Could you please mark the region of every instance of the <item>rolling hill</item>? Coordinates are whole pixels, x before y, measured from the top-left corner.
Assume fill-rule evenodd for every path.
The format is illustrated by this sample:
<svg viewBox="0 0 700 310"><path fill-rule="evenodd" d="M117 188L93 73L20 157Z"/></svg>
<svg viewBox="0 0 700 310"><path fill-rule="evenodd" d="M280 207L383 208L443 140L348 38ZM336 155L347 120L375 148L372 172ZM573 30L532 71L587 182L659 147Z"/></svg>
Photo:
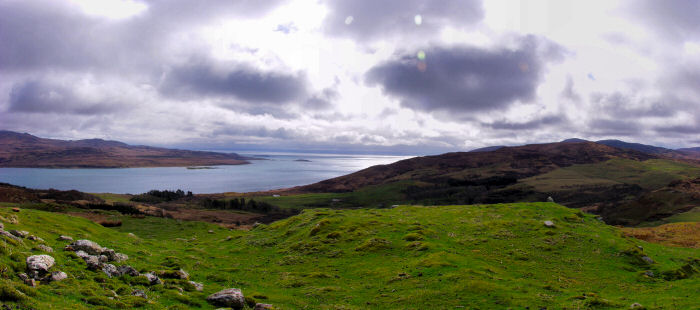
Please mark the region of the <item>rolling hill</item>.
<svg viewBox="0 0 700 310"><path fill-rule="evenodd" d="M0 167L29 167L52 168L109 168L142 167L188 166L211 165L232 165L247 164L249 158L233 153L220 153L160 148L145 146L135 146L116 141L109 141L98 139L93 139L70 141L40 138L29 134L6 131L0 131Z"/></svg>

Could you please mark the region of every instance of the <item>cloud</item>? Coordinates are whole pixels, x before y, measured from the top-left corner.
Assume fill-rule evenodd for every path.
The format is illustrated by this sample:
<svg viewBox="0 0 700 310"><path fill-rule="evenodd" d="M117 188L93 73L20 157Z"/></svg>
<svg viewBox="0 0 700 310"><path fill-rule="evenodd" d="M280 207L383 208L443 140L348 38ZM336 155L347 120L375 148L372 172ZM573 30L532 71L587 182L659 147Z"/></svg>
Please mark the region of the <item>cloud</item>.
<svg viewBox="0 0 700 310"><path fill-rule="evenodd" d="M680 41L700 39L700 2L692 0L657 1L653 0L637 0L633 1L628 1L624 9L633 19L646 26L651 30L655 32L662 38Z"/></svg>
<svg viewBox="0 0 700 310"><path fill-rule="evenodd" d="M471 112L502 109L518 101L527 101L535 99L536 89L543 73L545 64L549 61L560 59L562 51L557 47L534 37L525 37L520 40L518 47L514 49L505 48L487 49L460 46L452 47L434 47L412 53L403 53L392 59L379 64L370 69L365 75L367 86L380 86L385 94L399 99L403 107L429 112L434 111L446 112L458 117L462 117Z"/></svg>
<svg viewBox="0 0 700 310"><path fill-rule="evenodd" d="M430 35L445 26L450 25L460 27L472 25L481 20L483 12L480 0L444 0L440 1L420 0L387 0L377 1L371 0L335 1L331 0L323 2L329 7L329 12L324 21L324 31L329 35L353 38L359 42L364 42L397 35ZM420 15L420 25L417 21L416 15Z"/></svg>
<svg viewBox="0 0 700 310"><path fill-rule="evenodd" d="M38 113L65 113L87 115L105 114L116 111L121 107L121 103L115 98L109 98L99 95L94 95L94 85L87 85L83 85L82 89L75 85L70 86L41 80L29 80L16 84L12 89L9 96L9 112ZM86 86L91 89L85 89Z"/></svg>
<svg viewBox="0 0 700 310"><path fill-rule="evenodd" d="M581 97L579 93L574 89L574 83L572 77L569 75L567 78L565 87L560 94L560 97L563 98L567 99L575 103L580 103L581 101Z"/></svg>
<svg viewBox="0 0 700 310"><path fill-rule="evenodd" d="M240 100L255 103L286 103L306 97L307 82L304 73L289 73L270 71L263 71L246 64L238 63L218 63L210 59L202 60L195 60L175 67L168 72L160 88L161 93L166 96L186 99L191 98L199 98L208 96L217 97L233 97Z"/></svg>
<svg viewBox="0 0 700 310"><path fill-rule="evenodd" d="M598 115L605 115L621 119L646 117L663 118L675 116L677 109L667 102L672 98L652 98L640 95L616 91L611 93L605 93L595 92L590 95L590 101L592 105L592 112Z"/></svg>
<svg viewBox="0 0 700 310"><path fill-rule="evenodd" d="M503 130L527 130L538 129L545 126L557 125L559 124L566 123L567 119L565 116L552 115L524 122L515 122L504 120L484 124L484 125L494 129Z"/></svg>

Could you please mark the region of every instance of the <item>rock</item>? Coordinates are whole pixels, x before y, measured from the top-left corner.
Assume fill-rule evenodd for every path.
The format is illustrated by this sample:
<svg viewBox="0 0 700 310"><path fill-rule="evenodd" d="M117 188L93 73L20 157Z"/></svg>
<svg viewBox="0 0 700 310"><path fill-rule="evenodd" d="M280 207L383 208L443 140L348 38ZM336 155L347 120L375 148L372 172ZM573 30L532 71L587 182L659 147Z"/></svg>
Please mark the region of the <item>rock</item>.
<svg viewBox="0 0 700 310"><path fill-rule="evenodd" d="M60 235L58 239L58 240L63 241L73 241L73 238L69 236L61 235Z"/></svg>
<svg viewBox="0 0 700 310"><path fill-rule="evenodd" d="M53 252L53 249L50 247L43 244L40 244L36 246L36 248L42 251L50 253Z"/></svg>
<svg viewBox="0 0 700 310"><path fill-rule="evenodd" d="M4 229L4 225L1 221L0 224L0 229Z"/></svg>
<svg viewBox="0 0 700 310"><path fill-rule="evenodd" d="M128 255L121 253L116 253L116 256L114 260L116 262L122 262L128 260Z"/></svg>
<svg viewBox="0 0 700 310"><path fill-rule="evenodd" d="M181 269L177 271L176 270L175 275L180 279L189 279L189 274L183 270Z"/></svg>
<svg viewBox="0 0 700 310"><path fill-rule="evenodd" d="M94 255L100 255L104 250L100 245L92 241L83 239L82 240L78 240L69 245L69 246L73 251L77 251L81 250L84 251L89 254Z"/></svg>
<svg viewBox="0 0 700 310"><path fill-rule="evenodd" d="M645 271L644 275L648 277L652 277L653 278L655 276L653 272L654 271Z"/></svg>
<svg viewBox="0 0 700 310"><path fill-rule="evenodd" d="M0 235L1 235L14 240L16 241L20 241L22 240L18 237L12 234L11 233L4 230L0 230Z"/></svg>
<svg viewBox="0 0 700 310"><path fill-rule="evenodd" d="M647 256L645 256L641 257L642 260L648 264L653 264L654 262L654 260Z"/></svg>
<svg viewBox="0 0 700 310"><path fill-rule="evenodd" d="M103 264L102 269L103 272L109 277L117 277L121 275L117 267L112 264Z"/></svg>
<svg viewBox="0 0 700 310"><path fill-rule="evenodd" d="M29 240L43 242L45 241L41 238L37 236L33 235L29 235L28 238Z"/></svg>
<svg viewBox="0 0 700 310"><path fill-rule="evenodd" d="M131 295L134 296L145 298L147 298L145 291L136 289L138 290L136 290L132 291Z"/></svg>
<svg viewBox="0 0 700 310"><path fill-rule="evenodd" d="M24 238L28 237L29 233L30 232L24 231L15 230L11 230L8 232L15 236L20 238Z"/></svg>
<svg viewBox="0 0 700 310"><path fill-rule="evenodd" d="M193 285L196 291L203 291L203 285L204 284L193 281L189 281L190 284Z"/></svg>
<svg viewBox="0 0 700 310"><path fill-rule="evenodd" d="M26 273L19 273L18 276L22 281L25 281L30 278L29 277Z"/></svg>
<svg viewBox="0 0 700 310"><path fill-rule="evenodd" d="M86 251L78 250L80 251L76 251L75 254L80 258L85 259L89 257L90 255L85 252Z"/></svg>
<svg viewBox="0 0 700 310"><path fill-rule="evenodd" d="M547 202L553 203L554 201L554 199L550 196L548 197L547 198Z"/></svg>
<svg viewBox="0 0 700 310"><path fill-rule="evenodd" d="M83 259L85 260L85 261L89 270L98 270L102 269L102 264L97 256L89 256Z"/></svg>
<svg viewBox="0 0 700 310"><path fill-rule="evenodd" d="M13 210L11 211L16 212L20 212L20 208L15 208L17 207L11 209Z"/></svg>
<svg viewBox="0 0 700 310"><path fill-rule="evenodd" d="M273 306L270 304L256 303L254 309L255 310L262 310L273 309Z"/></svg>
<svg viewBox="0 0 700 310"><path fill-rule="evenodd" d="M545 222L544 220L544 225L547 227L555 227L554 223L552 222L554 221L547 220Z"/></svg>
<svg viewBox="0 0 700 310"><path fill-rule="evenodd" d="M68 277L66 273L61 271L55 271L57 272L52 272L50 278L51 281L60 281L66 279Z"/></svg>
<svg viewBox="0 0 700 310"><path fill-rule="evenodd" d="M101 255L97 256L99 261L102 263L105 263L109 261L109 258L105 255Z"/></svg>
<svg viewBox="0 0 700 310"><path fill-rule="evenodd" d="M245 300L243 295L240 289L230 288L231 289L226 289L213 294L207 297L206 301L215 306L224 307L230 307L236 309L243 309L245 305Z"/></svg>
<svg viewBox="0 0 700 310"><path fill-rule="evenodd" d="M146 277L146 278L149 282L150 285L153 285L162 284L162 283L161 279L154 274L152 273L146 273L141 275L141 276Z"/></svg>
<svg viewBox="0 0 700 310"><path fill-rule="evenodd" d="M27 269L30 271L36 271L40 273L46 273L55 263L54 258L48 255L34 255L26 258Z"/></svg>
<svg viewBox="0 0 700 310"><path fill-rule="evenodd" d="M215 232L212 230L208 230L208 233L212 234Z"/></svg>
<svg viewBox="0 0 700 310"><path fill-rule="evenodd" d="M634 304L630 305L630 309L644 309L644 306L639 303L632 303Z"/></svg>
<svg viewBox="0 0 700 310"><path fill-rule="evenodd" d="M117 268L120 274L124 275L128 275L134 277L139 276L140 274L136 269L128 265L122 265Z"/></svg>
<svg viewBox="0 0 700 310"><path fill-rule="evenodd" d="M25 285L32 287L36 287L36 280L31 278L24 280Z"/></svg>

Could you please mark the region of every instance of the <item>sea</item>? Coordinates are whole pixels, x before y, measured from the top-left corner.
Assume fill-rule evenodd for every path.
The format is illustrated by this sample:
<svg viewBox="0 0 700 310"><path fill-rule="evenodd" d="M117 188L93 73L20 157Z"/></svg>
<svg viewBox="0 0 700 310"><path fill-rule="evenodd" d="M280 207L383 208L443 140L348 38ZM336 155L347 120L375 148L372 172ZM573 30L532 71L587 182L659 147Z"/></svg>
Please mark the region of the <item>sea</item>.
<svg viewBox="0 0 700 310"><path fill-rule="evenodd" d="M76 190L91 193L104 193L135 194L146 192L153 189L162 190L182 190L197 193L247 192L271 190L305 185L355 172L372 166L392 163L410 157L406 156L326 154L306 153L278 153L264 152L238 153L242 155L254 157L261 160L250 160L251 164L223 166L189 167L120 168L96 169L0 168L0 182L38 189Z"/></svg>

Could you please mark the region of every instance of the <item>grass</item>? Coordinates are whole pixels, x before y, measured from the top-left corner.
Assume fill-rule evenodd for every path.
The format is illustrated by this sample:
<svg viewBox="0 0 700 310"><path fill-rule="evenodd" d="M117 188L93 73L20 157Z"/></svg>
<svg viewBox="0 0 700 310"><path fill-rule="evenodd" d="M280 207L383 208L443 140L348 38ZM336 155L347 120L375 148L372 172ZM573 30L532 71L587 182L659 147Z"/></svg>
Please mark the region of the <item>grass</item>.
<svg viewBox="0 0 700 310"><path fill-rule="evenodd" d="M132 195L124 194L102 193L91 193L91 194L100 198L104 200L108 203L113 203L117 202L122 203L131 203L130 198L131 200Z"/></svg>
<svg viewBox="0 0 700 310"><path fill-rule="evenodd" d="M600 163L576 165L559 169L540 175L524 179L519 182L532 186L538 191L547 192L552 192L576 186L601 185L630 184L636 184L646 189L655 189L668 185L671 181L697 177L700 173L700 167L669 160L655 159L644 161L638 161L623 159L614 159Z"/></svg>
<svg viewBox="0 0 700 310"><path fill-rule="evenodd" d="M666 224L655 227L625 228L623 230L624 234L639 239L651 242L665 244L671 246L675 246L695 248L700 248L700 222L688 222L686 223L674 223Z"/></svg>
<svg viewBox="0 0 700 310"><path fill-rule="evenodd" d="M224 288L241 288L246 296L287 309L382 309L511 308L626 309L635 301L651 309L691 309L700 307L695 297L700 287L700 277L693 273L699 267L688 259L700 259L700 250L657 245L623 236L620 229L605 225L589 215L551 203L520 203L514 204L433 207L401 206L396 208L343 210L323 209L306 210L299 215L248 231L230 231L217 226L199 222L181 222L171 219L122 217L123 226L115 228L105 228L84 219L36 210L23 210L18 213L0 207L0 216L7 220L14 216L20 223L5 223L6 229L26 230L41 237L55 249L56 268L69 274L69 280L27 288L14 275L23 270L26 256L36 253L34 241L24 240L21 244L3 243L0 259L0 295L8 305L20 303L38 308L144 307L150 309L213 308L204 301L207 295ZM68 242L55 240L59 234L89 239L129 255L127 263L142 271L186 270L194 281L204 283L204 292L178 291L186 285L175 280L167 280L165 285L151 287L134 278L110 279L99 273L86 270L83 263L60 249ZM149 297L148 302L128 295L132 289L144 289ZM654 259L655 264L647 265L640 259L644 254ZM554 220L555 228L544 227L543 220ZM652 271L657 276L650 278L643 274Z"/></svg>

